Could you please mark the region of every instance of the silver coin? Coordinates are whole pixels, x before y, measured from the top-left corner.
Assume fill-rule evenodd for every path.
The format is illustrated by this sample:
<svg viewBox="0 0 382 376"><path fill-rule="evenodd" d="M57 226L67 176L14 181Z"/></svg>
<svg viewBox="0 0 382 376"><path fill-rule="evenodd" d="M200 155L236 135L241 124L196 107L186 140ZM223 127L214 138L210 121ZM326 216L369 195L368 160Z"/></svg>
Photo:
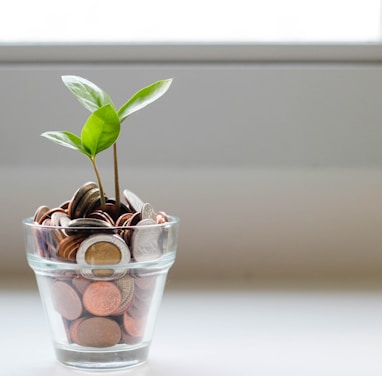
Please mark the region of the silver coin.
<svg viewBox="0 0 382 376"><path fill-rule="evenodd" d="M53 226L59 226L64 227L68 226L68 225L71 220L67 214L59 211L52 213L51 218L51 222Z"/></svg>
<svg viewBox="0 0 382 376"><path fill-rule="evenodd" d="M85 193L78 202L76 208L75 207L74 217L76 218L85 217L88 212L92 211L95 206L100 202L100 192L98 187L97 187L90 189L85 192Z"/></svg>
<svg viewBox="0 0 382 376"><path fill-rule="evenodd" d="M156 219L156 213L150 203L144 203L141 209L141 216L142 220L145 219L151 219L155 221Z"/></svg>
<svg viewBox="0 0 382 376"><path fill-rule="evenodd" d="M142 219L137 225L133 232L131 241L132 245L132 253L135 261L140 262L150 261L159 258L162 254L161 248L159 244L160 237L161 233L161 227L157 225L155 221L151 219Z"/></svg>
<svg viewBox="0 0 382 376"><path fill-rule="evenodd" d="M99 234L95 234L82 241L80 246L76 255L76 260L81 268L81 273L85 278L102 279L110 279L119 278L125 275L127 270L125 268L107 269L100 268L101 265L124 265L129 263L131 255L128 247L123 239L117 235Z"/></svg>
<svg viewBox="0 0 382 376"><path fill-rule="evenodd" d="M68 205L68 213L70 217L74 218L75 212L78 204L83 197L85 193L94 188L98 187L96 183L92 182L89 182L84 184L79 188L77 190L74 194Z"/></svg>
<svg viewBox="0 0 382 376"><path fill-rule="evenodd" d="M134 212L141 212L144 202L134 193L126 189L123 192L124 197L126 201L129 206L130 210L131 210Z"/></svg>

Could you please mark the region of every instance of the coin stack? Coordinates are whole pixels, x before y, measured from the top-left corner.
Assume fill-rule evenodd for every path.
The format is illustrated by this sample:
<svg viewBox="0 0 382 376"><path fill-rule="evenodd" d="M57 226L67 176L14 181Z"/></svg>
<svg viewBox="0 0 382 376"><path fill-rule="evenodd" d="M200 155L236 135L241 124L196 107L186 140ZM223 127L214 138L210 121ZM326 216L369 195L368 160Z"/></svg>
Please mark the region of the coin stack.
<svg viewBox="0 0 382 376"><path fill-rule="evenodd" d="M149 313L149 303L155 288L156 281L154 277L134 277L127 276L111 281L92 281L81 276L68 277L51 281L50 291L54 309L61 315L64 325L68 342L77 344L81 346L102 348L124 343L129 345L139 343L144 336L146 320Z"/></svg>
<svg viewBox="0 0 382 376"><path fill-rule="evenodd" d="M141 341L144 336L146 320L150 310L150 302L155 290L157 275L148 276L137 267L134 272L122 267L128 263L152 261L159 258L174 246L175 237L165 225L171 219L163 212L155 212L151 204L143 202L139 197L127 189L123 193L126 202L117 206L115 200L105 197L105 205L101 206L100 191L96 183L90 182L80 187L70 200L53 209L43 206L37 209L34 216L34 222L40 225L35 232L39 255L44 258L63 261L79 265L62 271L59 276L49 278L49 287L53 308L62 318L68 342L87 347L108 347L120 343L135 344Z"/></svg>
<svg viewBox="0 0 382 376"><path fill-rule="evenodd" d="M95 251L92 260L96 265L98 262L116 264L122 260L127 263L131 257L134 262L149 261L160 257L168 248L168 233L164 227L152 226L168 222L169 218L163 211L155 212L151 204L143 202L139 197L129 190L123 192L126 202L120 204L118 208L114 199L105 198L105 207L101 208L100 192L98 186L94 182L89 182L80 187L75 193L70 201L65 202L58 207L51 209L43 205L37 209L34 216L34 222L44 226L54 226L56 231L38 232L41 238L38 239L40 256L47 258L56 258L76 262L84 260L84 250L78 257L78 252L82 244L90 235L94 235L83 247L103 248L103 251ZM110 234L109 238L104 236L97 238L101 234Z"/></svg>

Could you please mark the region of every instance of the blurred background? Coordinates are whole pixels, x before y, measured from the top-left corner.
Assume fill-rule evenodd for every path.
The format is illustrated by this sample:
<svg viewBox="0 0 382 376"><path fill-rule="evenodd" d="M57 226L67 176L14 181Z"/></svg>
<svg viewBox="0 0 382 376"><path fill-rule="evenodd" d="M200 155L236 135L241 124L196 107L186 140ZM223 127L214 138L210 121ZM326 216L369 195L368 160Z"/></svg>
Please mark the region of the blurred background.
<svg viewBox="0 0 382 376"><path fill-rule="evenodd" d="M171 271L172 283L183 280L236 280L269 279L360 280L379 279L382 262L382 126L382 69L380 1L310 1L291 1L288 8L282 1L241 1L234 11L229 1L179 8L180 2L166 1L148 12L139 5L115 0L107 4L119 10L109 19L99 1L83 1L75 6L53 7L41 1L23 4L25 12L15 17L21 2L13 1L4 12L0 32L0 145L1 275L34 278L25 260L21 220L32 215L40 204L54 207L71 198L76 189L86 181L95 180L90 162L77 152L57 146L39 136L47 130L66 130L79 134L88 114L64 86L60 77L65 74L80 75L96 83L108 92L117 105L121 105L138 89L160 79L174 77L173 85L163 98L131 117L124 123L119 144L121 186L133 191L156 208L180 217L181 227L177 262ZM110 151L99 154L98 161L107 194L114 195Z"/></svg>

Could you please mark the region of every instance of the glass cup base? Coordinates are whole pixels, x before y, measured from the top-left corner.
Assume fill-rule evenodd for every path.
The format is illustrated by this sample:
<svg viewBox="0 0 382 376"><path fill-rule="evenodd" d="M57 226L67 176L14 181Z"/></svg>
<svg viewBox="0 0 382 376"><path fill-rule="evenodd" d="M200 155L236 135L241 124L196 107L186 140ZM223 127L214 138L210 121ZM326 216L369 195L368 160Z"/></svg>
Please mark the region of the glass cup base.
<svg viewBox="0 0 382 376"><path fill-rule="evenodd" d="M68 346L56 345L55 350L57 361L63 365L68 367L86 369L105 371L110 370L117 370L134 367L144 364L147 360L149 349L149 345L141 345L138 347L131 347L127 349L125 345L117 346L113 346L113 348L96 350L90 347L88 351L82 347L79 349L73 349L73 346Z"/></svg>

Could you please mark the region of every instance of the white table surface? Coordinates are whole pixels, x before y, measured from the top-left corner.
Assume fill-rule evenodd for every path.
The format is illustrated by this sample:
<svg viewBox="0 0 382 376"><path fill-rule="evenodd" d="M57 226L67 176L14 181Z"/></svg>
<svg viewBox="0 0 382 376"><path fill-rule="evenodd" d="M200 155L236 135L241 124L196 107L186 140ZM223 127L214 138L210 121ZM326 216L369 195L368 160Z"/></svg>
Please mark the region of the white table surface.
<svg viewBox="0 0 382 376"><path fill-rule="evenodd" d="M354 375L371 376L382 375L382 288L373 285L369 288L355 286L346 288L295 286L291 288L259 286L253 288L225 285L219 288L209 285L196 287L191 284L180 288L172 285L166 289L159 316L147 364L127 371L111 372L102 372L103 375L162 376L216 376L248 375L271 376L281 375L328 376ZM36 288L32 284L31 288L0 288L0 360L0 376L50 376L89 375L93 372L74 371L56 363L50 341L48 329Z"/></svg>

